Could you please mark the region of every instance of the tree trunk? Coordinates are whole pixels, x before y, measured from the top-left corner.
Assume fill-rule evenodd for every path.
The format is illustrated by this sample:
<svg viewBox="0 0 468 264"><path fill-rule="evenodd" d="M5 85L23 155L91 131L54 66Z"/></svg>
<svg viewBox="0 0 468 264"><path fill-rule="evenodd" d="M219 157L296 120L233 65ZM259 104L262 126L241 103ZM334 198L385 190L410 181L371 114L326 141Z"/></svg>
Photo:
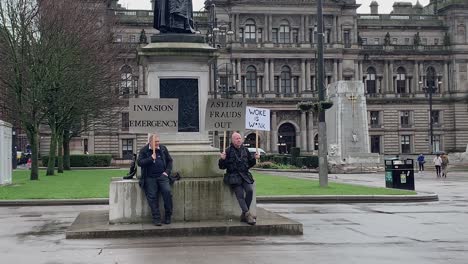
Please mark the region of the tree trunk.
<svg viewBox="0 0 468 264"><path fill-rule="evenodd" d="M47 171L46 175L49 176L54 175L55 167L56 154L57 146L57 133L56 129L52 128L51 140L50 144L49 157Z"/></svg>
<svg viewBox="0 0 468 264"><path fill-rule="evenodd" d="M32 155L31 156L32 163L31 165L30 180L39 180L38 165L38 156L39 158L38 152L39 148L38 147L39 142L38 141L38 129L32 128L28 128L27 131L27 135L29 142L31 146Z"/></svg>
<svg viewBox="0 0 468 264"><path fill-rule="evenodd" d="M63 137L63 169L66 170L71 170L70 161L70 144L69 146L70 140L70 136L68 131L65 131Z"/></svg>
<svg viewBox="0 0 468 264"><path fill-rule="evenodd" d="M63 173L64 169L63 149L62 147L63 143L63 131L62 131L58 133L57 138L58 156L57 154L58 164L58 173Z"/></svg>

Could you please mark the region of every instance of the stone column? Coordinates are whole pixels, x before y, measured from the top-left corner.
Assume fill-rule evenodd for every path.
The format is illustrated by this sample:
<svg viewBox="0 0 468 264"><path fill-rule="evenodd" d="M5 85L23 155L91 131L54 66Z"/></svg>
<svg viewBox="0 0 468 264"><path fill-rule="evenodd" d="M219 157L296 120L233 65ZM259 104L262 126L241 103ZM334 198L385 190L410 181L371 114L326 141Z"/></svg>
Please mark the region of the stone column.
<svg viewBox="0 0 468 264"><path fill-rule="evenodd" d="M269 25L268 31L270 32L269 35L269 42L272 42L272 32L271 34L272 30L272 15L269 15L269 22L268 27Z"/></svg>
<svg viewBox="0 0 468 264"><path fill-rule="evenodd" d="M448 67L449 69L448 62L444 62L444 67L443 84L443 88L445 93L448 93L449 91L449 81L448 83L449 78L449 74Z"/></svg>
<svg viewBox="0 0 468 264"><path fill-rule="evenodd" d="M309 37L309 29L308 31L309 23L309 15L306 15L305 18L305 23L304 27L305 33L305 42L310 43L311 41Z"/></svg>
<svg viewBox="0 0 468 264"><path fill-rule="evenodd" d="M299 32L299 42L302 43L304 42L305 36L305 16L303 15L301 15L300 29Z"/></svg>
<svg viewBox="0 0 468 264"><path fill-rule="evenodd" d="M336 43L337 37L337 25L336 16L334 15L333 14L332 19L334 21L332 21L331 40L332 43Z"/></svg>
<svg viewBox="0 0 468 264"><path fill-rule="evenodd" d="M265 151L268 153L271 153L271 133L270 131L266 131L266 144L265 149L266 147Z"/></svg>
<svg viewBox="0 0 468 264"><path fill-rule="evenodd" d="M416 92L420 92L421 86L420 88L419 81L419 65L417 61L414 61L414 88L415 86L414 90L415 94Z"/></svg>
<svg viewBox="0 0 468 264"><path fill-rule="evenodd" d="M270 78L270 91L273 92L277 92L275 91L274 80L274 59L270 59L270 70L269 68L270 72L269 76Z"/></svg>
<svg viewBox="0 0 468 264"><path fill-rule="evenodd" d="M387 93L387 89L388 79L387 81L388 75L388 62L386 61L384 61L384 65L383 82L382 93L385 94Z"/></svg>
<svg viewBox="0 0 468 264"><path fill-rule="evenodd" d="M240 81L238 82L236 82L236 90L240 92L242 92L242 86L241 88L242 83L241 66L241 59L236 59L236 73L237 79L235 79Z"/></svg>
<svg viewBox="0 0 468 264"><path fill-rule="evenodd" d="M306 66L305 59L302 59L301 62L301 73L300 80L301 78L300 87L300 92L304 92L306 89L306 77L307 79L306 70Z"/></svg>
<svg viewBox="0 0 468 264"><path fill-rule="evenodd" d="M263 80L264 86L264 92L266 92L270 91L269 80L270 82L269 75L269 63L267 58L265 58L264 67L264 76Z"/></svg>
<svg viewBox="0 0 468 264"><path fill-rule="evenodd" d="M234 41L238 42L239 40L239 24L238 22L239 18L239 14L233 14L234 26Z"/></svg>
<svg viewBox="0 0 468 264"><path fill-rule="evenodd" d="M393 61L390 61L389 64L389 92L390 94L395 93L395 89L393 79Z"/></svg>
<svg viewBox="0 0 468 264"><path fill-rule="evenodd" d="M301 145L301 150L303 151L307 150L307 131L306 116L306 112L302 111L301 112L301 125L300 123L301 131L301 142L300 147Z"/></svg>
<svg viewBox="0 0 468 264"><path fill-rule="evenodd" d="M336 81L341 81L343 78L343 62L340 60L338 60L338 80Z"/></svg>
<svg viewBox="0 0 468 264"><path fill-rule="evenodd" d="M342 35L340 27L341 27L340 22L340 16L337 16L337 30L338 42L341 43L342 43Z"/></svg>
<svg viewBox="0 0 468 264"><path fill-rule="evenodd" d="M144 89L144 69L143 65L139 65L139 71L138 88L138 94L142 93L142 92Z"/></svg>
<svg viewBox="0 0 468 264"><path fill-rule="evenodd" d="M333 78L334 82L337 82L338 80L338 60L334 60L333 65L333 76L334 74Z"/></svg>
<svg viewBox="0 0 468 264"><path fill-rule="evenodd" d="M269 21L268 16L266 13L264 16L264 24L265 24L263 32L264 34L264 40L265 42L269 42L271 31L270 33L269 26Z"/></svg>
<svg viewBox="0 0 468 264"><path fill-rule="evenodd" d="M308 112L308 149L309 152L313 152L314 150L314 135L313 118L313 112Z"/></svg>
<svg viewBox="0 0 468 264"><path fill-rule="evenodd" d="M305 74L306 90L312 90L311 80L310 75L311 77L311 67L310 60L306 60L305 63Z"/></svg>
<svg viewBox="0 0 468 264"><path fill-rule="evenodd" d="M271 144L273 153L278 153L278 144L277 146L278 141L278 137L277 122L277 113L274 111L272 111L272 125L271 129L272 139L271 141L272 145Z"/></svg>
<svg viewBox="0 0 468 264"><path fill-rule="evenodd" d="M355 61L354 66L354 78L353 76L354 81L359 81L359 66L357 61Z"/></svg>

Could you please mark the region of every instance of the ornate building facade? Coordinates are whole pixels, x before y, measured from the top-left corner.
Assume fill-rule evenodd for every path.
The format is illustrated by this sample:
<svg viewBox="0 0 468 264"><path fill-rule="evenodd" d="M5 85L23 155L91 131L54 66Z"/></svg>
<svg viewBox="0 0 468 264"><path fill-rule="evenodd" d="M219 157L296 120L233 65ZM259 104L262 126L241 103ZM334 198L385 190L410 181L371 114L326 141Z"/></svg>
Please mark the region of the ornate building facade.
<svg viewBox="0 0 468 264"><path fill-rule="evenodd" d="M392 14L380 14L376 0L371 5L371 14L358 14L356 0L326 0L324 4L325 76L325 85L342 80L363 81L365 88L367 100L371 152L384 155L430 153L434 151L464 151L468 143L468 3L464 0L433 1L426 7L402 2L394 4ZM317 51L316 8L314 0L214 0L205 2L205 9L194 14L198 32L206 35L211 44L219 49L220 55L211 73L210 97L248 98L249 105L271 109L272 132L260 133L260 145L266 152L281 153L288 152L291 147L300 147L303 152L314 152L318 148L316 117L313 113L302 112L295 107L300 101L317 101L316 64ZM119 89L123 102L128 98L146 95L145 70L137 61L137 47L158 32L152 26L153 12L149 10L127 10L120 7L115 0L109 2L109 12L116 16L119 25L115 28L115 45L122 49L120 57L122 63ZM76 140L76 152L111 153L117 158L125 159L146 142L146 135L128 134L128 114L124 110L115 127L96 129ZM252 131L244 131L247 144L254 144L255 137ZM219 145L219 136L213 136L214 145ZM432 91L432 114L430 110L429 98ZM433 139L431 144L431 117ZM48 148L42 148L45 154Z"/></svg>

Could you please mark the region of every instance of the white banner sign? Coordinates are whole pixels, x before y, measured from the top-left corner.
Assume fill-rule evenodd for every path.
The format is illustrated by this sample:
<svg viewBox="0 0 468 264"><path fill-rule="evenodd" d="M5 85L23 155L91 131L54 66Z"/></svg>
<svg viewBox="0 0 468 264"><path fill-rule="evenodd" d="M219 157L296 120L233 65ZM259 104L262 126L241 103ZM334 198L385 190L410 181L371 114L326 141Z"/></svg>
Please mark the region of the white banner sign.
<svg viewBox="0 0 468 264"><path fill-rule="evenodd" d="M253 130L270 131L270 110L268 109L257 108L251 107L247 107L246 110L246 129Z"/></svg>
<svg viewBox="0 0 468 264"><path fill-rule="evenodd" d="M129 133L152 133L156 132L167 133L174 133L178 132L178 99L132 98L129 101Z"/></svg>

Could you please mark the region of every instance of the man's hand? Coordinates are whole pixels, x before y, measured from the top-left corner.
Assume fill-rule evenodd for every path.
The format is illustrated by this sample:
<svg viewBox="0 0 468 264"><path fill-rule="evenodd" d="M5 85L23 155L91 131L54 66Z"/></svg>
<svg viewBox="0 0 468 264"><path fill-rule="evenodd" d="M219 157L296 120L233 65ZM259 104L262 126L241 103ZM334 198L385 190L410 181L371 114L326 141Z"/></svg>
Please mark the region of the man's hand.
<svg viewBox="0 0 468 264"><path fill-rule="evenodd" d="M161 174L165 176L168 177L168 174L165 172L164 172Z"/></svg>
<svg viewBox="0 0 468 264"><path fill-rule="evenodd" d="M153 160L156 160L156 153L153 153L155 154L151 154L153 155L151 156Z"/></svg>
<svg viewBox="0 0 468 264"><path fill-rule="evenodd" d="M226 154L227 153L223 152L221 153L220 154L220 159L225 160L226 158Z"/></svg>

